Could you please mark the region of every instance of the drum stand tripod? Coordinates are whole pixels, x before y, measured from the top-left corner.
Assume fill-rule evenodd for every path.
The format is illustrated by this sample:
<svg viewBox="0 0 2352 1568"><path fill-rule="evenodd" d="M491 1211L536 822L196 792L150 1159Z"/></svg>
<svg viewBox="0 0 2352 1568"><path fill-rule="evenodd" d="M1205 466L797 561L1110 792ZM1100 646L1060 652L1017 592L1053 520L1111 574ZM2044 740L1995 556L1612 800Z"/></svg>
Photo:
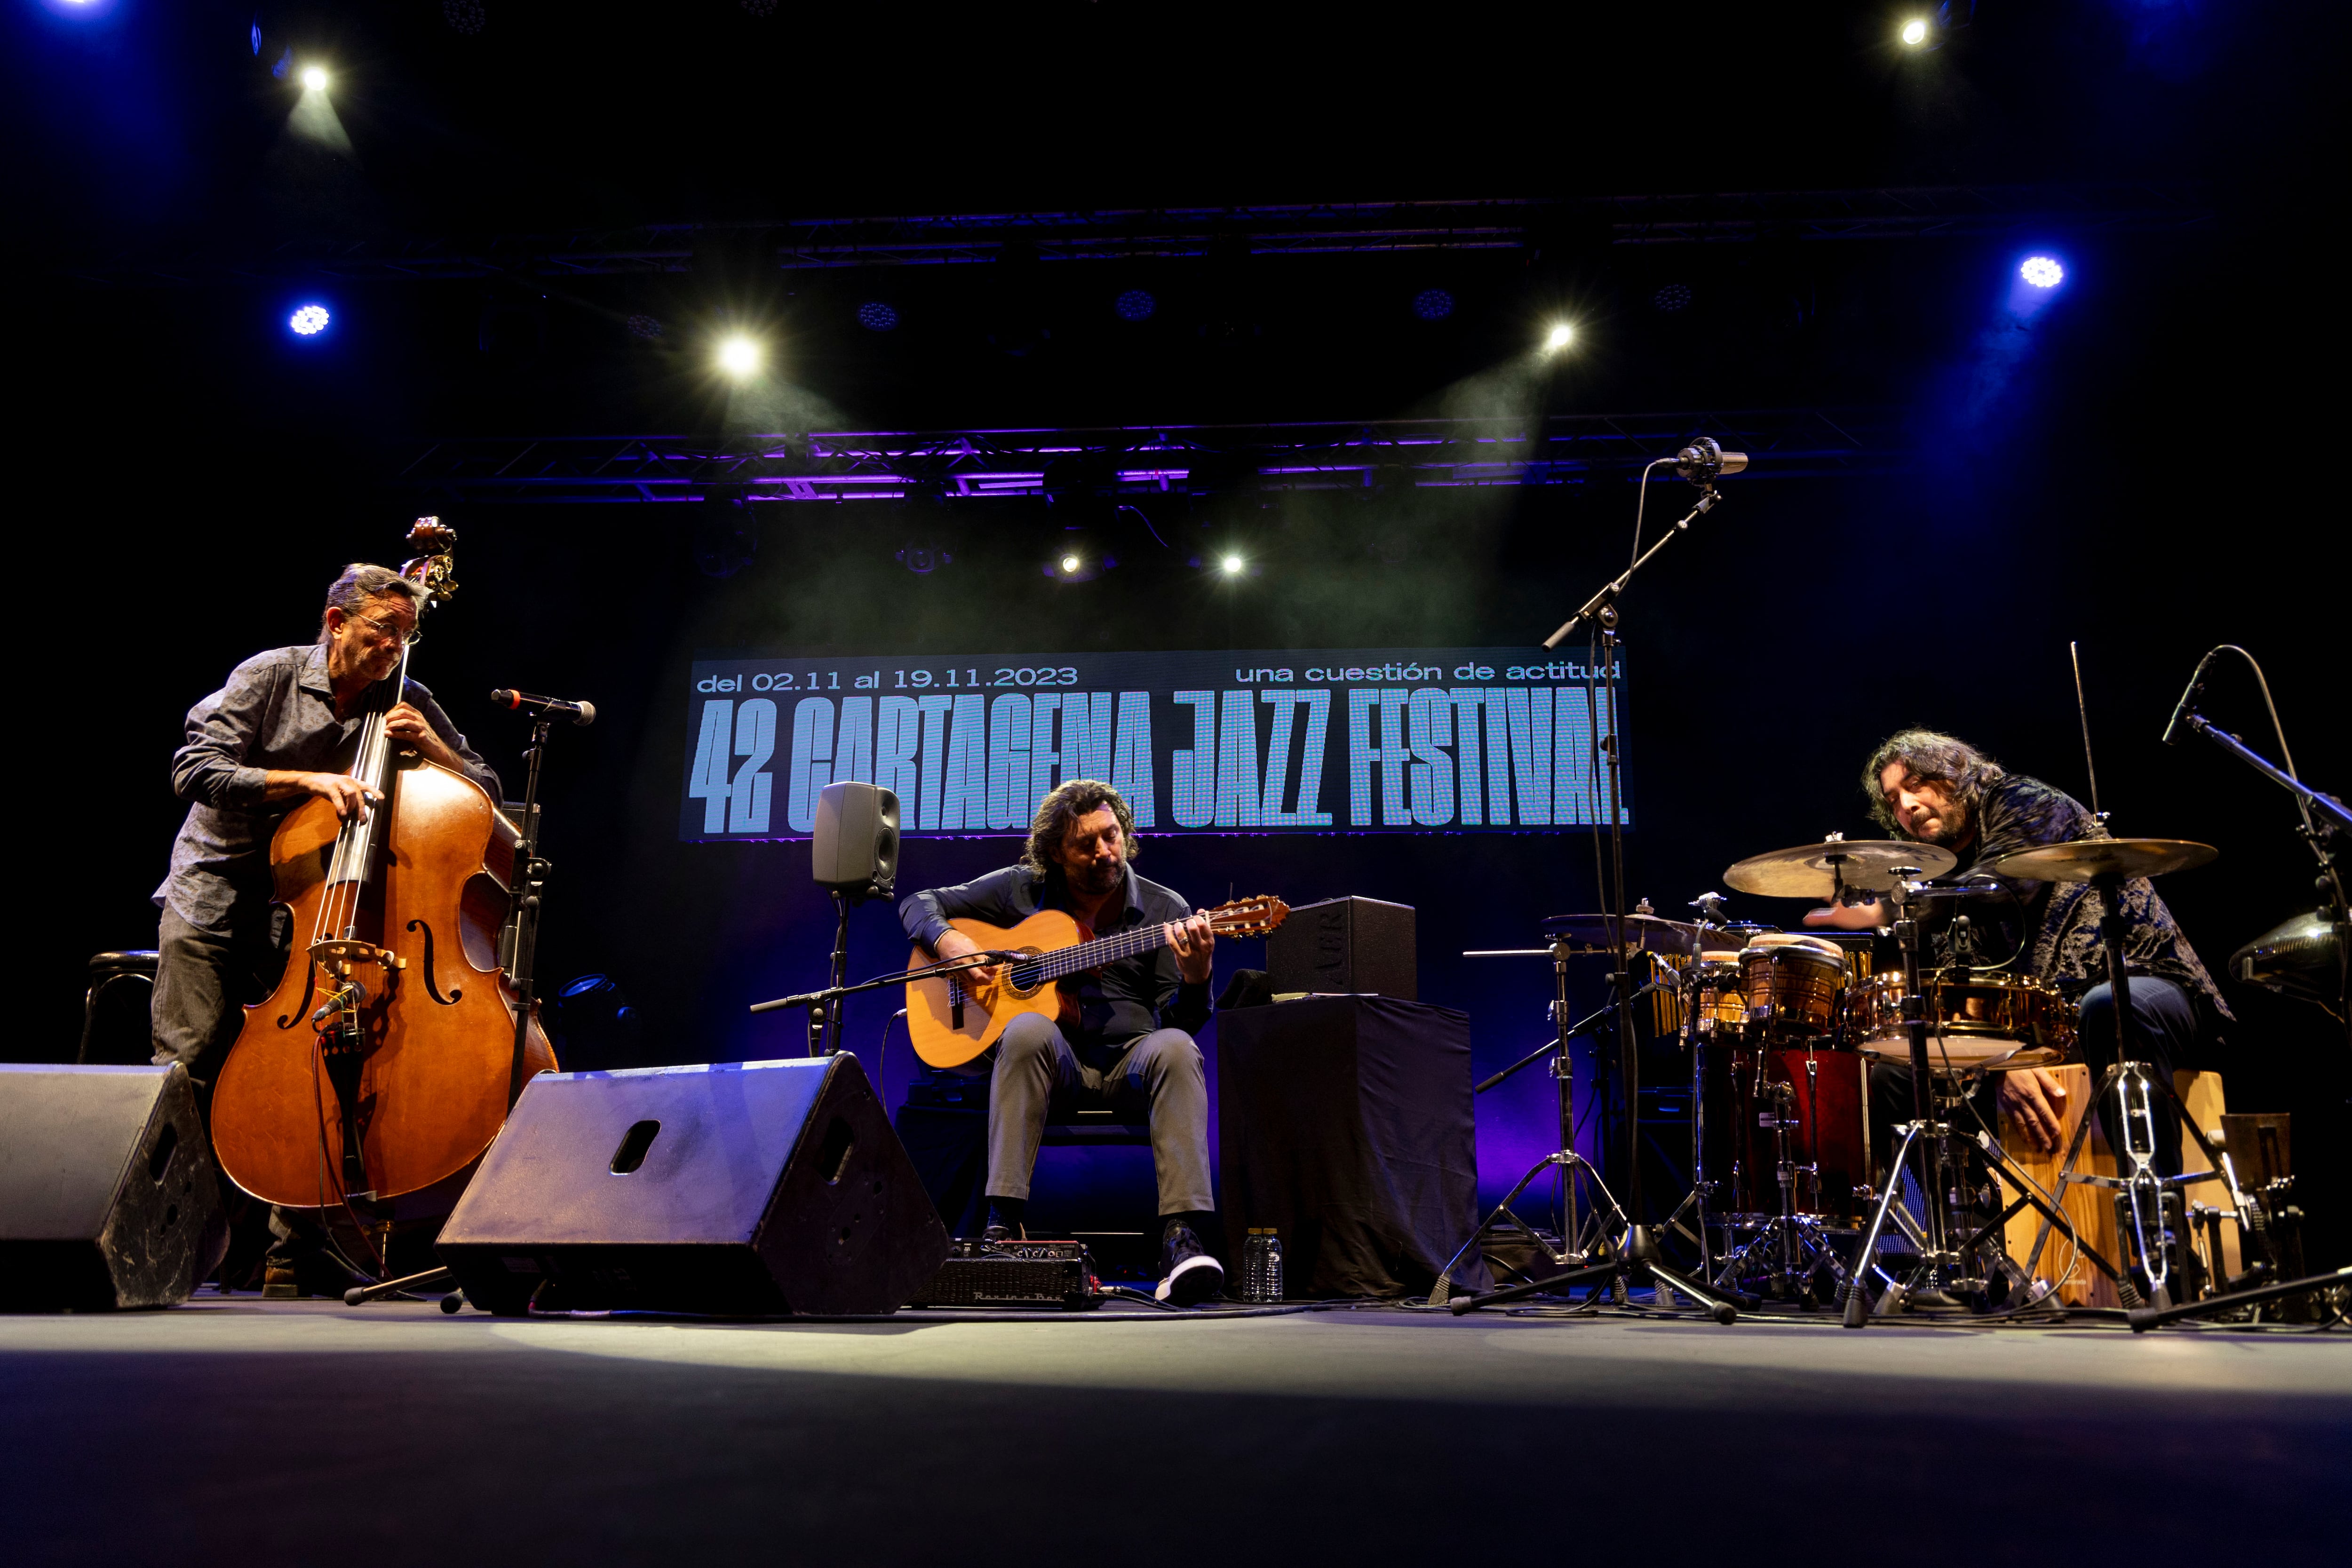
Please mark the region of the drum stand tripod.
<svg viewBox="0 0 2352 1568"><path fill-rule="evenodd" d="M1880 1241L1891 1216L1917 1249L1918 1261L1906 1280L1891 1282L1875 1310L1953 1315L1969 1310L1954 1292L1980 1294L1990 1281L1963 1272L1989 1243L2014 1284L2027 1278L1997 1245L2003 1219L1996 1219L1963 1241L1955 1242L1957 1198L1950 1142L1958 1097L1931 1072L1917 925L1910 907L1917 868L1896 868L1895 886L1885 895L1896 910L1895 929L1902 958L1904 986L1901 1006L1909 1047L1914 1120L1900 1126L1901 1139L1889 1163L1889 1179L1859 1247L1846 1287L1843 1323L1847 1328L1863 1328L1874 1312L1869 1288ZM2051 1223L2075 1234L2055 1201L2012 1163L1991 1138L1980 1134L1976 1142L1990 1173L2019 1193L2018 1203L2032 1205ZM1906 1159L1916 1146L1920 1154L1917 1180L1923 1198L1923 1223L1914 1221L1898 1203ZM2083 1254L2113 1278L2113 1266L2076 1238ZM1929 1119L1931 1098L1940 1119Z"/></svg>
<svg viewBox="0 0 2352 1568"><path fill-rule="evenodd" d="M1430 1306L1448 1305L1454 1300L1452 1280L1454 1270L1488 1235L1506 1224L1527 1234L1554 1267L1585 1264L1610 1247L1609 1237L1623 1233L1629 1222L1596 1168L1575 1150L1572 1089L1568 1042L1617 1015L1624 1001L1615 998L1584 1020L1566 1025L1567 967L1572 946L1564 935L1551 944L1556 989L1551 1007L1557 1038L1475 1087L1474 1094L1494 1087L1529 1065L1557 1051L1549 1068L1556 1080L1560 1147L1536 1163L1483 1219L1441 1270L1427 1297ZM1512 1210L1511 1205L1547 1171L1558 1171L1562 1185L1561 1247L1556 1250ZM1581 1175L1600 1200L1580 1215L1575 1186Z"/></svg>
<svg viewBox="0 0 2352 1568"><path fill-rule="evenodd" d="M1796 1172L1790 1138L1790 1125L1796 1121L1794 1085L1787 1080L1763 1081L1769 1051L1759 1045L1759 1088L1770 1095L1780 1212L1769 1217L1761 1229L1726 1258L1712 1279L1718 1288L1737 1290L1741 1279L1757 1277L1741 1272L1754 1258L1772 1266L1762 1277L1777 1294L1796 1286L1801 1299L1813 1300L1813 1282L1825 1268L1835 1281L1838 1297L1849 1289L1848 1272L1829 1243L1820 1215L1798 1211L1795 1202ZM1818 1201L1820 1175L1818 1068L1809 1051L1805 1123L1810 1130L1813 1160L1810 1167ZM1697 1171L1694 1197L1706 1183L1703 1163ZM1700 1197L1702 1226L1705 1219L1704 1200Z"/></svg>

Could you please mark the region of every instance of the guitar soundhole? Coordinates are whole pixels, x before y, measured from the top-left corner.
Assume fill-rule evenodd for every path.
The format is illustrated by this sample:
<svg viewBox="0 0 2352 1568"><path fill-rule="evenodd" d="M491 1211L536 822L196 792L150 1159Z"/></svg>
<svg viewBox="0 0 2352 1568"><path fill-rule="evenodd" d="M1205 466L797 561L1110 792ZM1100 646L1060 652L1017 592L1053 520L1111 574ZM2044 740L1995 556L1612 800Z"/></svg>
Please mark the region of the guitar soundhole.
<svg viewBox="0 0 2352 1568"><path fill-rule="evenodd" d="M1009 964L1005 971L1005 983L1010 993L1016 997L1024 998L1035 994L1045 982L1041 963ZM1032 959L1041 956L1035 947L1025 947L1018 950Z"/></svg>

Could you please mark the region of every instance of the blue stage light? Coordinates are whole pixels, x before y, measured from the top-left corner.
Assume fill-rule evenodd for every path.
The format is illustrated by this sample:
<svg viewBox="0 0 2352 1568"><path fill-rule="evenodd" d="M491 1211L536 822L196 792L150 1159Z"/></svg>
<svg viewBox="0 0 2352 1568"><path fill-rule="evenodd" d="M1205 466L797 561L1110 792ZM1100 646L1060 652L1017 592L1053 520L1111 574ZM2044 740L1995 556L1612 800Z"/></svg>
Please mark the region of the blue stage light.
<svg viewBox="0 0 2352 1568"><path fill-rule="evenodd" d="M1145 289L1138 288L1126 290L1119 294L1114 301L1115 313L1122 320L1129 321L1141 321L1152 316L1157 310L1157 300L1151 293Z"/></svg>
<svg viewBox="0 0 2352 1568"><path fill-rule="evenodd" d="M900 316L894 307L885 301L870 300L860 305L856 313L859 323L867 329L877 332L893 331L899 324Z"/></svg>
<svg viewBox="0 0 2352 1568"><path fill-rule="evenodd" d="M1455 300L1449 290L1440 288L1429 288L1419 292L1412 300L1412 310L1417 317L1424 321L1435 321L1450 317L1455 307Z"/></svg>
<svg viewBox="0 0 2352 1568"><path fill-rule="evenodd" d="M2063 266L2053 258L2037 255L2026 259L2020 268L2020 277L2026 283L2037 289L2047 289L2056 288L2065 277Z"/></svg>
<svg viewBox="0 0 2352 1568"><path fill-rule="evenodd" d="M301 337L312 337L327 329L331 318L330 312L323 305L310 303L298 307L289 319L288 325L292 331Z"/></svg>

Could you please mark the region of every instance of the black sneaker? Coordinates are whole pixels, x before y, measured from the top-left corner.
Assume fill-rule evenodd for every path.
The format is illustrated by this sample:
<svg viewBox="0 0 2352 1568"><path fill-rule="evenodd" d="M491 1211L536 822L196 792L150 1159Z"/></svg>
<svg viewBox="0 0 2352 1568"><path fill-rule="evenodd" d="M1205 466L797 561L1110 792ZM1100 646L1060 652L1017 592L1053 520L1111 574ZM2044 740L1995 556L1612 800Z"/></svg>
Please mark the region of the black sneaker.
<svg viewBox="0 0 2352 1568"><path fill-rule="evenodd" d="M1191 1226L1180 1224L1169 1226L1163 1239L1161 1264L1163 1276L1153 1292L1158 1300L1188 1308L1221 1292L1225 1277L1220 1262L1204 1249Z"/></svg>

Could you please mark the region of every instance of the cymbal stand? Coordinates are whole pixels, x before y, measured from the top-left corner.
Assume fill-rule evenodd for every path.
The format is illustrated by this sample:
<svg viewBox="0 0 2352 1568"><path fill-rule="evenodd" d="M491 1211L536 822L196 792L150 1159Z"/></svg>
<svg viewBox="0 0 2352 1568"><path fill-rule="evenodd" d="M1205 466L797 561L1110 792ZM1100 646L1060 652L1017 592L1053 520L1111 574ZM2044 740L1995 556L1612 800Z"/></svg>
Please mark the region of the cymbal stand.
<svg viewBox="0 0 2352 1568"><path fill-rule="evenodd" d="M2166 1218L2168 1194L2195 1183L2221 1180L2230 1190L2237 1214L2248 1213L2227 1155L2213 1148L2162 1074L2138 1056L2123 942L2126 927L2121 875L2111 872L2090 879L2102 906L2100 931L2106 961L2116 1030L2116 1060L2107 1068L2071 1142L2054 1190L2061 1198L2070 1184L2118 1191L2117 1226L2148 1285L2156 1310L2173 1305L2168 1281L2173 1247ZM2158 1173L2157 1095L2172 1098L2180 1122L2205 1154L2210 1169L2168 1176ZM2111 1093L2116 1098L2122 1136L2118 1160L2129 1169L2117 1177L2075 1173L2075 1166L2100 1107ZM2117 1274L2117 1294L2127 1310L2146 1304L2130 1279ZM2048 1240L2049 1226L2046 1220L2025 1268L2034 1268Z"/></svg>
<svg viewBox="0 0 2352 1568"><path fill-rule="evenodd" d="M1855 1254L1844 1293L1843 1327L1863 1328L1874 1313L1870 1287L1874 1274L1889 1283L1874 1310L1952 1314L1967 1310L1953 1292L1985 1293L1990 1282L1961 1273L1974 1259L1990 1257L2014 1285L2028 1283L2032 1262L2019 1269L1998 1241L2008 1216L2030 1204L2045 1222L2032 1256L2037 1261L2052 1226L2063 1229L2086 1259L2129 1289L2114 1265L2080 1239L2060 1204L2064 1183L2047 1194L2012 1162L1990 1136L1979 1132L1975 1143L1990 1173L2020 1195L2000 1216L1956 1243L1955 1208L1958 1206L1951 1137L1966 1092L1958 1080L1933 1075L1928 1050L1925 991L1918 954L1918 924L1910 909L1917 868L1897 868L1895 886L1885 895L1895 905L1905 984L1902 1004L1912 1071L1914 1120L1895 1129L1902 1136L1889 1165L1889 1179ZM1895 1280L1876 1263L1879 1244L1890 1218L1917 1249L1919 1261L1906 1280ZM1921 1155L1916 1180L1922 1195L1923 1218L1915 1222L1899 1203L1906 1161L1916 1147Z"/></svg>
<svg viewBox="0 0 2352 1568"><path fill-rule="evenodd" d="M1956 1312L1962 1307L1945 1287L1956 1278L1960 1258L1948 1247L1947 1202L1949 1124L1930 1118L1933 1079L1927 1046L1917 922L1910 908L1910 879L1919 875L1918 867L1895 868L1895 885L1887 895L1895 906L1895 930L1903 965L1904 991L1901 1003L1912 1071L1913 1120L1897 1129L1903 1136L1889 1168L1891 1175L1859 1247L1846 1293L1843 1322L1848 1328L1862 1328L1872 1311L1867 1288L1881 1236L1898 1201L1905 1159L1916 1146L1920 1153L1918 1182L1924 1196L1923 1223L1915 1228L1906 1215L1898 1222L1918 1247L1919 1262L1907 1282L1889 1292L1905 1309L1930 1312Z"/></svg>

